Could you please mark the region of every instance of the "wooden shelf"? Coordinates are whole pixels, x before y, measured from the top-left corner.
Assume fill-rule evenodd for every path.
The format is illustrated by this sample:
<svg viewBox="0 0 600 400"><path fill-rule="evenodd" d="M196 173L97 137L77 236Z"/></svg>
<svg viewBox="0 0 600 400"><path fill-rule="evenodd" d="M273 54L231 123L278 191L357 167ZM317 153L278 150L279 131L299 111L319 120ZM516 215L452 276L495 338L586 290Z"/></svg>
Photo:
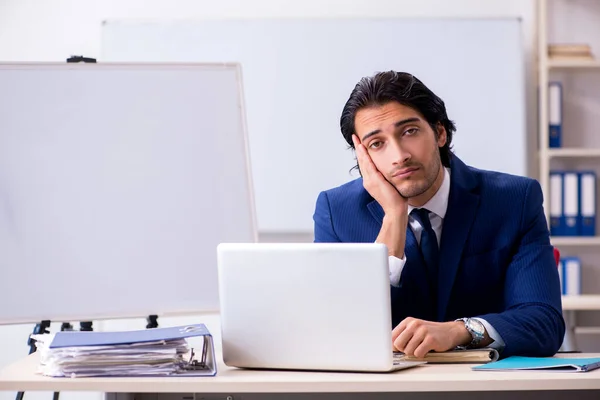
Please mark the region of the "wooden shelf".
<svg viewBox="0 0 600 400"><path fill-rule="evenodd" d="M564 246L600 246L600 237L570 236L561 237L559 236L554 236L550 238L552 245L557 247Z"/></svg>
<svg viewBox="0 0 600 400"><path fill-rule="evenodd" d="M562 306L563 310L600 310L600 295L580 295L576 296L562 296Z"/></svg>
<svg viewBox="0 0 600 400"><path fill-rule="evenodd" d="M600 148L552 148L547 150L547 156L550 157L600 157Z"/></svg>
<svg viewBox="0 0 600 400"><path fill-rule="evenodd" d="M548 59L547 64L548 68L563 69L576 69L580 68L587 69L600 69L600 61L596 60L579 60L557 59Z"/></svg>

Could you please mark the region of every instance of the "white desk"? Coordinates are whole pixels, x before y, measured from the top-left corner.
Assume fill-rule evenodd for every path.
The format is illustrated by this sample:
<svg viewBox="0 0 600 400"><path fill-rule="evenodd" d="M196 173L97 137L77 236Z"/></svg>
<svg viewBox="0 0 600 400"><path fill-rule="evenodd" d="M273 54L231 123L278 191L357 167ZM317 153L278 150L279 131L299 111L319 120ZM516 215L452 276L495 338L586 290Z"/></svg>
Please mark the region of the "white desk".
<svg viewBox="0 0 600 400"><path fill-rule="evenodd" d="M584 373L521 371L511 372L471 371L471 365L426 365L391 373L341 373L243 370L227 367L220 362L217 377L163 378L48 378L35 373L38 362L37 354L28 356L0 371L0 391L91 391L112 393L106 396L112 399L136 399L145 397L133 393L172 394L169 398L194 399L192 393L201 393L208 398L226 398L230 395L237 400L240 396L244 399L253 398L252 394L261 394L260 398L268 398L270 394L304 394L314 398L316 393L321 393L320 399L328 394L351 398L360 394L370 398L378 394L383 398L405 391L404 398L426 394L428 399L435 394L446 397L453 392L461 397L481 398L481 391L490 392L485 395L486 400L495 391L504 392L495 394L507 396L511 392L520 392L527 398L535 398L537 393L539 398L549 399L550 392L574 396L566 391L577 391L578 400L585 398L600 398L600 369ZM581 357L600 357L600 354L577 354ZM511 400L516 399L512 393ZM182 396L176 397L176 392ZM150 398L160 397L155 395Z"/></svg>

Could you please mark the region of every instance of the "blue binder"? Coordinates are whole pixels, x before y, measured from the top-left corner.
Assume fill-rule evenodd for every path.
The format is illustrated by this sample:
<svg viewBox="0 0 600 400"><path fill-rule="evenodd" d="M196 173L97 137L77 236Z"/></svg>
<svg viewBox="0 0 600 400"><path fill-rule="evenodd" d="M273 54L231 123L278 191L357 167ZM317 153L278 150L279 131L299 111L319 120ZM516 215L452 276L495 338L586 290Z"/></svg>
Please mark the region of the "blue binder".
<svg viewBox="0 0 600 400"><path fill-rule="evenodd" d="M579 174L575 171L565 171L563 174L563 203L564 225L564 236L579 236L580 228L578 223L580 219L579 182Z"/></svg>
<svg viewBox="0 0 600 400"><path fill-rule="evenodd" d="M549 198L550 206L550 232L552 236L565 236L565 222L563 208L564 203L563 186L563 173L556 171L550 171L550 188L549 192L550 200Z"/></svg>
<svg viewBox="0 0 600 400"><path fill-rule="evenodd" d="M556 358L534 357L527 357L513 356L499 361L473 367L471 368L476 371L495 371L518 370L546 370L572 372L586 372L600 367L600 358Z"/></svg>
<svg viewBox="0 0 600 400"><path fill-rule="evenodd" d="M65 331L57 332L49 348L89 346L101 346L153 342L167 340L181 339L199 336L210 336L210 333L204 324L194 324L194 325L171 327L148 329L132 331L97 332Z"/></svg>
<svg viewBox="0 0 600 400"><path fill-rule="evenodd" d="M204 324L193 324L181 326L130 331L92 332L71 331L57 332L54 338L48 347L49 351L58 351L62 348L78 348L80 352L85 352L85 348L91 348L91 351L98 351L98 346L107 349L126 349L130 346L135 346L135 349L142 349L143 344L167 343L193 337L203 337L202 343L197 354L192 348L190 359L183 362L179 369L166 375L161 371L157 376L214 376L217 372L217 367L212 336ZM112 376L109 365L102 370L96 363L97 370L87 370L90 368L84 363L93 361L88 353L89 360L83 361L81 366L86 372L87 376ZM143 374L137 375L133 372L132 375L150 377L155 376L150 372L145 371ZM61 374L70 374L75 376L82 371L70 372L61 371L57 376ZM71 356L76 360L77 356Z"/></svg>
<svg viewBox="0 0 600 400"><path fill-rule="evenodd" d="M562 143L562 89L562 84L559 82L549 82L548 93L549 105L548 103L549 131L549 147L554 148L561 147Z"/></svg>
<svg viewBox="0 0 600 400"><path fill-rule="evenodd" d="M579 235L584 236L596 236L596 175L595 171L579 171L579 217L578 219Z"/></svg>

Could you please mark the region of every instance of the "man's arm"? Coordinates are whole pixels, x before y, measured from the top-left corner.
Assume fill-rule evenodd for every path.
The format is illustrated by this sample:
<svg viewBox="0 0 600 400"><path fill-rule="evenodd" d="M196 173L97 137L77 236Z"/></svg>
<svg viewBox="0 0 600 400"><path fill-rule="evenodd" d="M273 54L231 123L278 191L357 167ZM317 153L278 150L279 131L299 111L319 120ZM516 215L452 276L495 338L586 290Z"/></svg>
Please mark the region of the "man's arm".
<svg viewBox="0 0 600 400"><path fill-rule="evenodd" d="M542 203L542 193L538 181L532 181L528 187L521 219L521 243L506 272L504 293L505 305L505 312L474 316L470 316L487 322L486 335L480 346L486 345L503 347L502 356L520 355L527 356L552 356L558 351L564 338L565 326L562 316L561 298L559 280ZM461 321L439 323L407 318L394 328L392 338L395 348L408 354L422 356L429 351L445 351L470 342L470 335ZM497 341L492 342L491 332L497 337Z"/></svg>
<svg viewBox="0 0 600 400"><path fill-rule="evenodd" d="M517 355L530 356L552 356L558 351L564 338L565 326L562 314L560 286L557 269L549 239L547 224L543 210L541 189L537 181L532 181L527 190L521 222L522 236L518 250L507 269L504 288L505 312L477 316L493 326L505 343L503 356Z"/></svg>
<svg viewBox="0 0 600 400"><path fill-rule="evenodd" d="M384 216L381 229L376 240L377 243L382 243L387 246L389 255L399 258L403 258L406 236L406 232L408 220L408 200L402 197L395 187L389 182L385 178L376 167L366 149L357 136L353 135L353 142L360 170L363 177L363 184L368 193L378 202L384 211Z"/></svg>
<svg viewBox="0 0 600 400"><path fill-rule="evenodd" d="M318 242L333 243L341 241L334 230L331 215L329 199L326 192L321 192L317 199L315 212L313 216L314 224L314 242Z"/></svg>

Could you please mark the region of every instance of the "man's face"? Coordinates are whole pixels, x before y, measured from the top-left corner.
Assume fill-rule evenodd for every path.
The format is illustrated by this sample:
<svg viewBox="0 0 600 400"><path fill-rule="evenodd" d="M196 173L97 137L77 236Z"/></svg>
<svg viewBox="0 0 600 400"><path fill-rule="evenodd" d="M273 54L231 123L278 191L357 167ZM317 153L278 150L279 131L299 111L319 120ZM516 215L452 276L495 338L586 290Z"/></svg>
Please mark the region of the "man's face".
<svg viewBox="0 0 600 400"><path fill-rule="evenodd" d="M439 124L437 128L437 135L421 114L412 108L402 105L397 102L390 102L384 105L365 108L358 111L355 118L355 128L357 135L367 150L376 167L382 174L398 191L404 198L414 198L421 195L427 197L426 202L437 191L443 177L441 170L441 161L438 148L444 146L446 142L446 130Z"/></svg>

